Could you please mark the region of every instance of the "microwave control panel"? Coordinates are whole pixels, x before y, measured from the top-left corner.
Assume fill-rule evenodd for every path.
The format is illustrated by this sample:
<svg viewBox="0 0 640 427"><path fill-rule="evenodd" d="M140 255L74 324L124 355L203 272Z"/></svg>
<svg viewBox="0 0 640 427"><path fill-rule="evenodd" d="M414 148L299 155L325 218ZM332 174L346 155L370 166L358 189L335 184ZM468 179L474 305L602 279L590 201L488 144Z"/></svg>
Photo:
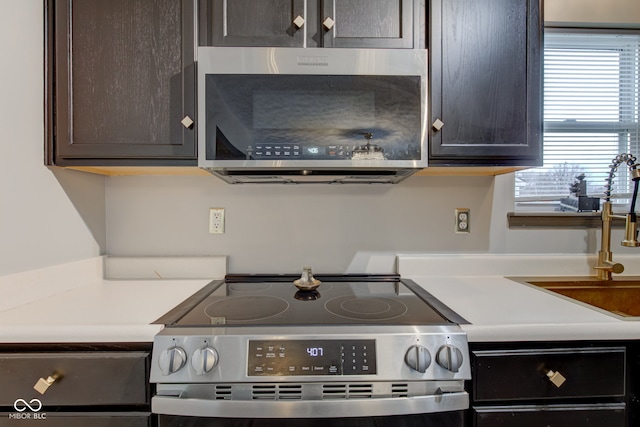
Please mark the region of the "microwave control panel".
<svg viewBox="0 0 640 427"><path fill-rule="evenodd" d="M326 159L351 159L352 155L353 147L342 145L318 146L303 146L295 144L258 144L247 147L247 154L249 159L258 160L303 160Z"/></svg>

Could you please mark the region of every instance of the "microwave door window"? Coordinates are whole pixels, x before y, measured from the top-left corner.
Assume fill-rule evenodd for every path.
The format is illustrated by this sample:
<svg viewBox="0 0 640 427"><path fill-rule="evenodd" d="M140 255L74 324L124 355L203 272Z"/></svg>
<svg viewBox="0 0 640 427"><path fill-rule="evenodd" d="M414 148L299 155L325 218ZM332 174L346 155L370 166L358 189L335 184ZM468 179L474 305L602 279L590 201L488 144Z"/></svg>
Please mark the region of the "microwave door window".
<svg viewBox="0 0 640 427"><path fill-rule="evenodd" d="M317 89L313 90L259 90L254 93L253 100L253 129L298 129L311 131L369 129L375 127L375 93L371 91L356 91L352 90L334 91Z"/></svg>
<svg viewBox="0 0 640 427"><path fill-rule="evenodd" d="M316 160L321 159L354 160L365 148L387 159L398 160L420 160L420 129L421 121L420 78L416 76L332 76L296 75L208 75L206 82L206 155L209 160Z"/></svg>

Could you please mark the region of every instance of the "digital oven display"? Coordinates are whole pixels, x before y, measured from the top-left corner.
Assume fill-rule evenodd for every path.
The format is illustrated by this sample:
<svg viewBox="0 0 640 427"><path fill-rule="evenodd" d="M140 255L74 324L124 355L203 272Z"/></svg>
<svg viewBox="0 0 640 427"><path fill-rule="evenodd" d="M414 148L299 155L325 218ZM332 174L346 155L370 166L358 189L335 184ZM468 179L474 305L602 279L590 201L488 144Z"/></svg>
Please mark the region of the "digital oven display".
<svg viewBox="0 0 640 427"><path fill-rule="evenodd" d="M249 340L248 376L282 376L327 375L368 375L376 374L376 361L375 340Z"/></svg>

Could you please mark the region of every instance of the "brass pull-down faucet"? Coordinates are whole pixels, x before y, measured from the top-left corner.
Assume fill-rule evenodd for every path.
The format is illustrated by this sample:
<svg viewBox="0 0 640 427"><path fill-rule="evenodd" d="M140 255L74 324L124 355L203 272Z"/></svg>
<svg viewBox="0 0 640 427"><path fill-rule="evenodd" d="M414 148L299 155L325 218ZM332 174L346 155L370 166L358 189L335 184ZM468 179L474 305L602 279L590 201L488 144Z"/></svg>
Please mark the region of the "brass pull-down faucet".
<svg viewBox="0 0 640 427"><path fill-rule="evenodd" d="M602 220L601 248L598 253L598 259L595 268L599 279L604 280L611 280L613 272L617 274L624 272L624 265L613 261L610 245L611 241L611 221L616 218L625 220L625 237L621 244L628 247L636 247L640 246L638 239L637 216L635 212L635 205L638 194L638 187L640 179L640 165L636 163L637 158L630 154L627 153L616 156L610 166L610 171L609 176L606 180L605 200L603 203L601 216ZM622 163L626 163L631 174L631 178L634 182L634 190L631 202L629 214L624 215L615 215L612 210L611 193L612 189L613 179L618 168Z"/></svg>

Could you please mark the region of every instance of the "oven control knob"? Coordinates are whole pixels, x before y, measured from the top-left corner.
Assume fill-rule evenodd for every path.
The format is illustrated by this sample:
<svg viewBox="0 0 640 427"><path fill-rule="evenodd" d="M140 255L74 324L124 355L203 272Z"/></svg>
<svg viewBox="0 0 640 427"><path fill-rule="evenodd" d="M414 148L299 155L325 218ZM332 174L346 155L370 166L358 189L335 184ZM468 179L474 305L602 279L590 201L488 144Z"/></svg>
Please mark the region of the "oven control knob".
<svg viewBox="0 0 640 427"><path fill-rule="evenodd" d="M417 371L423 373L427 370L431 363L431 356L428 350L424 347L420 345L412 345L408 350L405 355L405 362L408 366Z"/></svg>
<svg viewBox="0 0 640 427"><path fill-rule="evenodd" d="M457 347L447 344L440 347L438 351L436 356L436 360L437 364L446 369L452 372L458 372L463 363L463 356L461 351Z"/></svg>
<svg viewBox="0 0 640 427"><path fill-rule="evenodd" d="M191 361L191 365L197 375L202 375L209 372L217 365L218 359L218 352L213 348L208 346L206 347L200 348L194 351L192 355Z"/></svg>
<svg viewBox="0 0 640 427"><path fill-rule="evenodd" d="M169 375L181 369L185 364L187 359L185 351L179 347L175 346L161 352L159 357L158 364L164 376Z"/></svg>

